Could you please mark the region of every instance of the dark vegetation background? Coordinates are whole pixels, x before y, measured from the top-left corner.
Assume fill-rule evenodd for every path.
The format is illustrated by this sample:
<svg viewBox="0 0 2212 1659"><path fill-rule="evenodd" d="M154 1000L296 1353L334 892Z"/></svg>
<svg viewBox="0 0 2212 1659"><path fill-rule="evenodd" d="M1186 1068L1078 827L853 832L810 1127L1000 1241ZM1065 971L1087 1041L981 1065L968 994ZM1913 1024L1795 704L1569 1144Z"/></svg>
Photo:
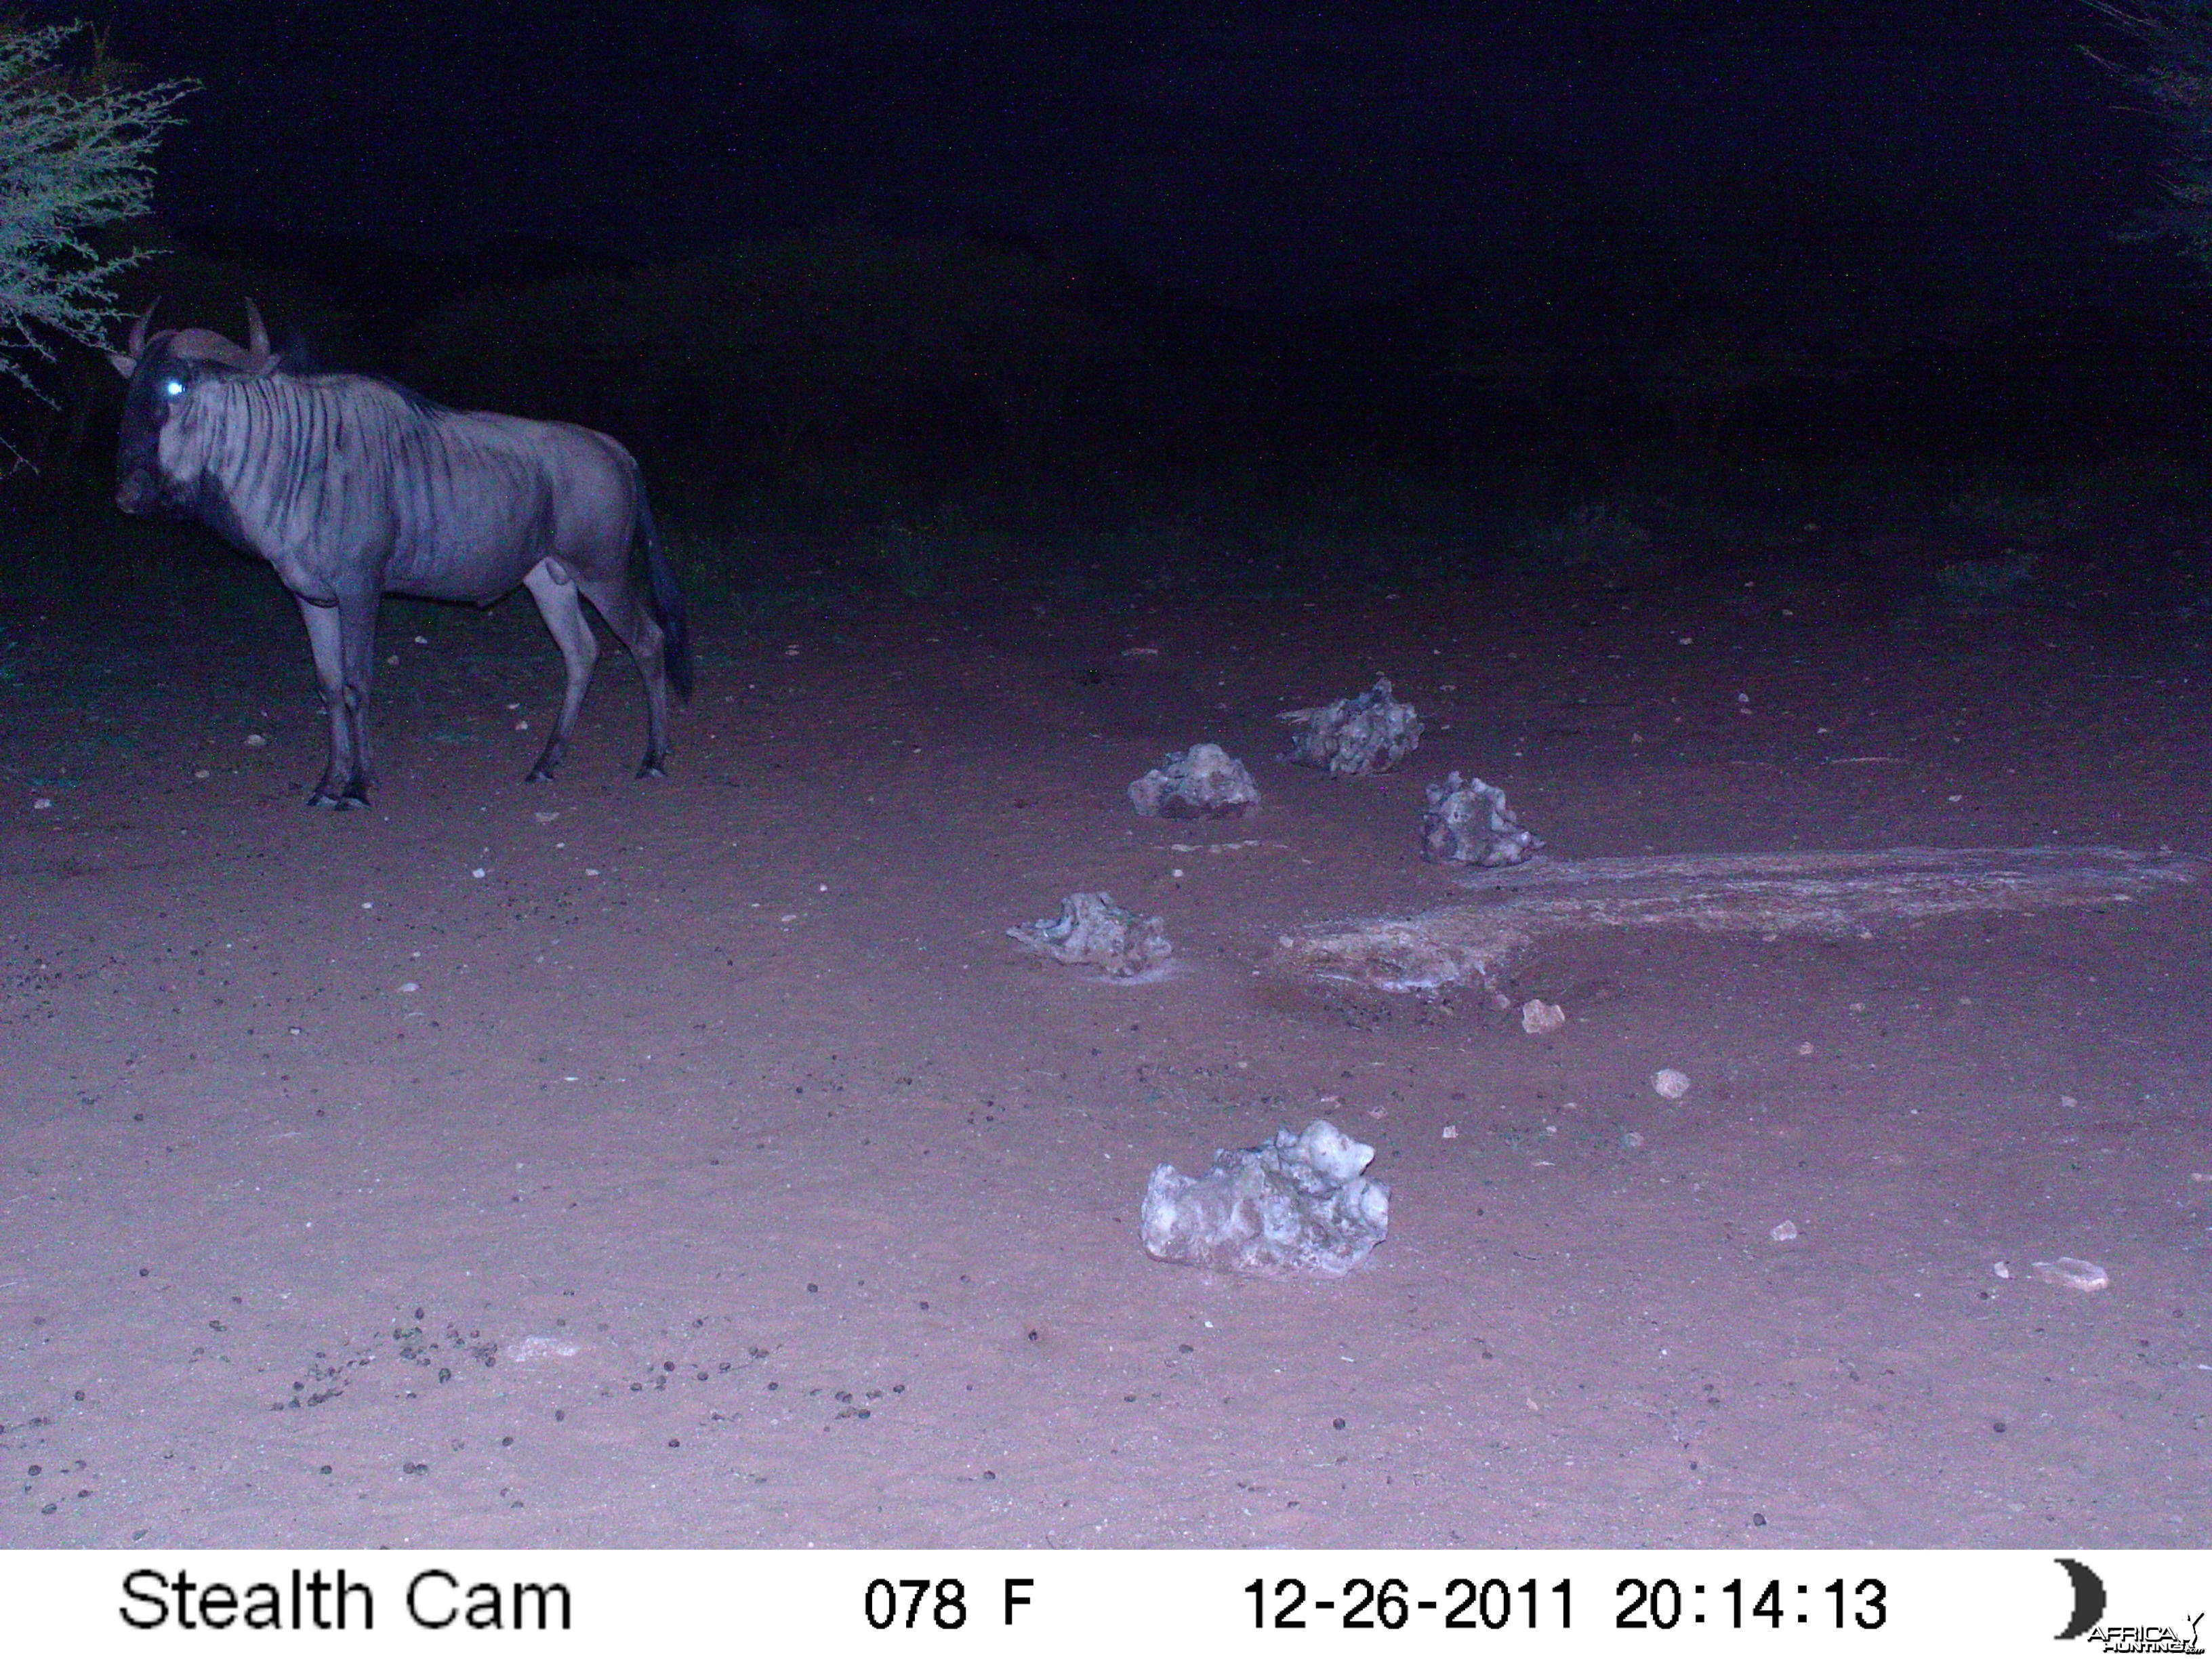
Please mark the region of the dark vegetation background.
<svg viewBox="0 0 2212 1659"><path fill-rule="evenodd" d="M1799 40L1787 62L1753 28L1607 36L1585 6L1463 45L1470 72L1533 87L1521 104L1558 130L1427 114L1466 154L1360 149L1374 132L1339 134L1392 213L1267 181L1297 146L1192 184L1188 246L1079 192L1018 200L1012 185L954 200L889 177L856 133L842 159L726 161L750 185L717 234L703 176L638 174L617 212L641 113L599 111L615 175L574 179L558 235L499 208L423 221L420 158L393 155L381 187L372 131L339 181L371 196L341 225L279 158L259 165L260 209L241 206L234 99L212 83L163 162L163 256L131 275L125 301L239 335L251 294L301 363L377 369L448 404L577 421L615 434L638 453L694 602L744 628L866 604L1104 601L1370 585L1546 583L1632 596L1673 585L1784 579L1861 581L1908 617L2094 605L2191 640L2212 602L2207 298L2173 250L2118 235L2160 191L2154 138L2120 82L2081 53L2099 20L2077 6L1981 9L1972 20L1877 4L1835 40ZM94 605L135 585L243 584L255 573L209 538L126 522L107 501L118 380L88 356L50 377L58 404L1 410L38 465L3 485L18 601ZM1201 63L1191 84L1144 94L1194 156L1252 141L1266 112L1229 115ZM1094 109L1059 112L1070 173L1103 168ZM792 17L753 8L738 48L786 51ZM185 5L147 40L187 55L201 10ZM677 63L667 150L686 144L681 84L708 71ZM911 68L924 43L872 46L883 78ZM1385 87L1413 122L1433 88ZM1024 33L1031 92L1050 31ZM314 47L304 24L275 46Z"/></svg>

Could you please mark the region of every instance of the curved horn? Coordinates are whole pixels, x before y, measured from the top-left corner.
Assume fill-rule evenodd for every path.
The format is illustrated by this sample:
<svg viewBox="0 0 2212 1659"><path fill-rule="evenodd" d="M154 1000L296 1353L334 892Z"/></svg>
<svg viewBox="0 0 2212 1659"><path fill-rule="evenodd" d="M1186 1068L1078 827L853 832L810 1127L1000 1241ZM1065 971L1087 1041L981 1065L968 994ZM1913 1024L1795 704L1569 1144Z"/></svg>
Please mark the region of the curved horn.
<svg viewBox="0 0 2212 1659"><path fill-rule="evenodd" d="M265 368L270 356L270 342L263 319L254 301L249 297L245 302L249 321L249 336L248 354L254 361L254 367L258 369Z"/></svg>
<svg viewBox="0 0 2212 1659"><path fill-rule="evenodd" d="M129 355L134 358L143 356L145 346L146 329L155 307L160 302L157 295L134 324L128 339L127 349Z"/></svg>

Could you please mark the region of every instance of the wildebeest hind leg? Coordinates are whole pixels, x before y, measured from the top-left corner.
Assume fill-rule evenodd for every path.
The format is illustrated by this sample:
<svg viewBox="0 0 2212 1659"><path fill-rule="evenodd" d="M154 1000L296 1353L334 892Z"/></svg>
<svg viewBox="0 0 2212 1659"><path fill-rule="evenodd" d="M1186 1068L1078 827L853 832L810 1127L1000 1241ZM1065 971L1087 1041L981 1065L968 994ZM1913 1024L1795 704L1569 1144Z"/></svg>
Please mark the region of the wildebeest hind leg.
<svg viewBox="0 0 2212 1659"><path fill-rule="evenodd" d="M665 635L626 578L588 584L584 592L634 657L644 683L648 710L648 747L635 775L640 778L665 776L668 750L668 681L664 660Z"/></svg>
<svg viewBox="0 0 2212 1659"><path fill-rule="evenodd" d="M582 705L599 653L599 645L582 611L578 590L565 568L549 559L534 567L523 579L562 655L568 678L562 705L544 751L526 781L549 781L562 758Z"/></svg>

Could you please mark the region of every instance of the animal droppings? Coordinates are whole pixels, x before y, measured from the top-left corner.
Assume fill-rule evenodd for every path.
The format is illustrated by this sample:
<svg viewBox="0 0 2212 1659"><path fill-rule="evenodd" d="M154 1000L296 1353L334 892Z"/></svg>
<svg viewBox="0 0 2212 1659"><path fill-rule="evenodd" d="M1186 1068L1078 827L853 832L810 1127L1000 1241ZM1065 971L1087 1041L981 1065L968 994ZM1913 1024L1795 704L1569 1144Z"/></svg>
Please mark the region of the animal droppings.
<svg viewBox="0 0 2212 1659"><path fill-rule="evenodd" d="M1130 977L1162 966L1173 951L1161 917L1141 918L1116 904L1107 892L1076 893L1063 900L1060 916L1006 929L1007 936L1064 965L1090 965L1113 977Z"/></svg>
<svg viewBox="0 0 2212 1659"><path fill-rule="evenodd" d="M1507 804L1503 789L1476 778L1465 779L1455 770L1449 773L1444 784L1426 787L1427 806L1422 825L1422 851L1425 860L1481 868L1500 868L1525 862L1544 846L1543 841L1522 826Z"/></svg>
<svg viewBox="0 0 2212 1659"><path fill-rule="evenodd" d="M1532 998L1523 1004L1520 1012L1521 1024L1525 1033L1531 1036L1548 1035L1564 1027L1567 1018L1564 1010L1559 1005Z"/></svg>
<svg viewBox="0 0 2212 1659"><path fill-rule="evenodd" d="M1127 792L1138 815L1176 819L1240 817L1258 811L1261 797L1247 767L1215 744L1201 743L1182 753L1169 756L1160 766L1129 785Z"/></svg>
<svg viewBox="0 0 2212 1659"><path fill-rule="evenodd" d="M1395 701L1389 678L1380 677L1370 691L1322 706L1283 712L1277 716L1294 727L1291 760L1295 763L1322 768L1334 775L1365 775L1389 769L1417 748L1424 725L1413 706Z"/></svg>
<svg viewBox="0 0 2212 1659"><path fill-rule="evenodd" d="M2037 1261L2032 1264L2037 1277L2043 1281L2085 1291L2100 1291L2109 1287L2110 1279L2106 1270L2096 1263L2078 1258L2060 1257L2050 1261Z"/></svg>
<svg viewBox="0 0 2212 1659"><path fill-rule="evenodd" d="M1140 1212L1140 1238L1147 1253L1159 1261L1251 1274L1306 1272L1340 1276L1360 1263L1387 1233L1389 1188L1361 1174L1374 1157L1374 1147L1353 1140L1326 1120L1316 1119L1301 1134L1279 1129L1269 1142L1255 1149L1218 1151L1212 1169L1202 1177L1184 1176L1166 1163L1154 1168Z"/></svg>

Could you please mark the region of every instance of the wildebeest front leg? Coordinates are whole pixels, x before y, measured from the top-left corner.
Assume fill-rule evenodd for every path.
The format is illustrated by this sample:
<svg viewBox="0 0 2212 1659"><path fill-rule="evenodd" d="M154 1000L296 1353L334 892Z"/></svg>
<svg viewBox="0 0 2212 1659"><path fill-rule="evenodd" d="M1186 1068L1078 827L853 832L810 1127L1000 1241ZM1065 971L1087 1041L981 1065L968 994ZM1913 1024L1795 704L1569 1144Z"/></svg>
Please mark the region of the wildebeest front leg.
<svg viewBox="0 0 2212 1659"><path fill-rule="evenodd" d="M338 811L366 807L372 770L368 713L374 661L374 642L378 599L373 596L344 599L335 605L314 605L301 598L300 605L312 647L319 684L330 721L330 757L324 776L308 797L309 805Z"/></svg>
<svg viewBox="0 0 2212 1659"><path fill-rule="evenodd" d="M544 749L526 781L550 781L564 755L566 744L573 732L599 653L599 642L582 611L579 592L567 569L556 561L546 559L532 568L523 579L563 657L567 677L563 703Z"/></svg>

